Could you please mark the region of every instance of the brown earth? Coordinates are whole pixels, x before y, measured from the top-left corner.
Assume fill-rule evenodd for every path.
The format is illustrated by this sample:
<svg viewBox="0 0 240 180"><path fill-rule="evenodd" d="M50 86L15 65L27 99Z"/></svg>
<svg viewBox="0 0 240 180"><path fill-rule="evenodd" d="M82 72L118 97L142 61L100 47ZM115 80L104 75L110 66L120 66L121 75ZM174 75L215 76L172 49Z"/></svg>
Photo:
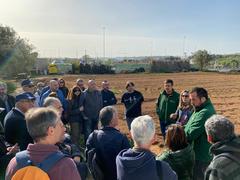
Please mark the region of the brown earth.
<svg viewBox="0 0 240 180"><path fill-rule="evenodd" d="M236 132L240 132L240 124L239 120L240 110L239 106L240 102L240 75L236 74L205 73L200 73L183 73L161 74L128 74L106 75L65 75L63 78L65 79L67 87L72 87L77 79L82 78L86 83L88 79L95 79L100 89L102 80L109 80L112 89L116 94L118 101L117 108L119 112L119 120L120 118L119 127L120 131L129 136L129 133L125 121L123 121L123 113L124 109L123 105L119 103L121 96L125 90L125 85L126 81L132 81L135 83L136 89L143 93L145 100L143 104L143 114L147 114L153 117L156 123L157 139L158 143L152 146L152 151L158 154L163 149L158 146L163 143L160 134L159 121L157 116L155 112L155 103L160 91L163 87L163 81L166 79L174 79L174 87L177 91L181 91L185 89L190 89L195 86L200 86L206 88L215 107L217 113L221 114L227 117L235 124ZM41 81L50 79L49 78L39 78Z"/></svg>

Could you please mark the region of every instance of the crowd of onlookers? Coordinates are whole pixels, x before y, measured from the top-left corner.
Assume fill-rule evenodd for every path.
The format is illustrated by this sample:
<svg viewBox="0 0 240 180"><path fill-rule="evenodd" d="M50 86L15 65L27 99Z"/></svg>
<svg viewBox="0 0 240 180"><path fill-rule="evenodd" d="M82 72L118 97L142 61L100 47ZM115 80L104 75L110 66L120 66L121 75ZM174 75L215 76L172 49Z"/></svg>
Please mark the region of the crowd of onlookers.
<svg viewBox="0 0 240 180"><path fill-rule="evenodd" d="M170 78L164 81L163 88L156 102L156 112L159 118L161 133L163 137L165 149L161 154L156 155L150 151L150 147L156 140L156 133L155 124L151 116L142 114L143 94L135 89L135 84L129 80L126 84L126 90L120 99L125 108L124 118L132 139L129 139L118 130L118 113L115 106L117 99L107 80L103 81L101 91L97 88L95 80L91 79L85 85L83 79L78 79L73 87L66 87L64 79L53 78L46 84L42 82L33 83L30 79L26 79L21 82L22 92L13 97L7 93L7 86L4 82L0 82L0 154L1 174L5 174L5 179L32 179L36 178L41 179L48 177L52 179L86 179L89 174L96 180L131 180L158 179L203 180L215 180L219 179L223 180L240 179L240 138L234 133L234 124L223 116L217 115L206 89L199 87L195 87L190 91L185 89L179 94L174 88L174 82Z"/></svg>

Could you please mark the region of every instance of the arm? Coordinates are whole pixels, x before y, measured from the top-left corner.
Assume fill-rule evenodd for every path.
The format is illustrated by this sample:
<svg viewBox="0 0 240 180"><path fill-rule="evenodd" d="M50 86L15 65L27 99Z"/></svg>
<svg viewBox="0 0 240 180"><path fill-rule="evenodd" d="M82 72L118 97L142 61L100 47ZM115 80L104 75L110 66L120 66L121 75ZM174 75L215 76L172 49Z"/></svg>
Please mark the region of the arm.
<svg viewBox="0 0 240 180"><path fill-rule="evenodd" d="M62 104L64 111L68 110L67 109L67 103L63 94L61 90L59 90L58 89L57 94Z"/></svg>
<svg viewBox="0 0 240 180"><path fill-rule="evenodd" d="M86 145L86 147L85 154L87 160L88 153L93 147L94 146L93 143L93 134L94 132L90 134L87 140Z"/></svg>
<svg viewBox="0 0 240 180"><path fill-rule="evenodd" d="M76 156L80 157L81 155L79 148L74 144L70 144L71 150L71 154L73 158Z"/></svg>
<svg viewBox="0 0 240 180"><path fill-rule="evenodd" d="M160 111L159 106L161 98L161 94L160 94L156 102L156 112L159 116L160 115Z"/></svg>
<svg viewBox="0 0 240 180"><path fill-rule="evenodd" d="M185 126L185 131L188 141L191 142L198 138L201 135L205 132L204 124L206 120L210 117L207 113L206 110L202 110L204 111L199 112L199 114L192 119L189 125Z"/></svg>
<svg viewBox="0 0 240 180"><path fill-rule="evenodd" d="M219 180L228 179L229 177L225 175L220 171L222 170L215 168L217 169L208 168L205 173L205 175L204 180Z"/></svg>
<svg viewBox="0 0 240 180"><path fill-rule="evenodd" d="M69 101L68 106L68 110L69 108L68 113L70 115L77 115L81 114L80 108L80 104L79 106L74 108L73 106L74 102L74 100L70 100L72 101Z"/></svg>
<svg viewBox="0 0 240 180"><path fill-rule="evenodd" d="M115 95L112 91L112 104L117 104L117 100Z"/></svg>

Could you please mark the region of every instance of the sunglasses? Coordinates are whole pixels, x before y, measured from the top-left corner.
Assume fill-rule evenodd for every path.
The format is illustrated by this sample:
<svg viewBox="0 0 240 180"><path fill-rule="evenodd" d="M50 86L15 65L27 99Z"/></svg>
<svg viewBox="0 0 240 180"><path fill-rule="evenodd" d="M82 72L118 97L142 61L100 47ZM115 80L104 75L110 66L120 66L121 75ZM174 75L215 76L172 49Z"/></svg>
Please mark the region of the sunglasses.
<svg viewBox="0 0 240 180"><path fill-rule="evenodd" d="M189 97L189 95L180 95L183 97Z"/></svg>
<svg viewBox="0 0 240 180"><path fill-rule="evenodd" d="M73 90L74 94L76 92L80 92L82 90Z"/></svg>

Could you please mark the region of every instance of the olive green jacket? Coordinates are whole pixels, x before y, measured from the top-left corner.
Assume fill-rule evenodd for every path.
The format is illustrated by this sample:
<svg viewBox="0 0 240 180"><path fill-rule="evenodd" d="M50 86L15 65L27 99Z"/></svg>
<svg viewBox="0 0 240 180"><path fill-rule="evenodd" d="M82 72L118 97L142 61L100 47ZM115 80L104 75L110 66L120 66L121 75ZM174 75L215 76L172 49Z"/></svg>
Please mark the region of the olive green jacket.
<svg viewBox="0 0 240 180"><path fill-rule="evenodd" d="M191 145L189 145L185 148L174 152L169 150L164 151L161 155L156 157L157 160L162 160L168 163L175 172L177 173L178 177L179 180L192 180L193 176L193 170L195 159L195 157L193 149Z"/></svg>
<svg viewBox="0 0 240 180"><path fill-rule="evenodd" d="M218 142L212 145L210 149L211 153L215 156L214 157L211 163L207 169L205 173L205 180L235 180L240 179L240 137L236 137L224 142ZM231 157L231 158L225 155L225 153Z"/></svg>

